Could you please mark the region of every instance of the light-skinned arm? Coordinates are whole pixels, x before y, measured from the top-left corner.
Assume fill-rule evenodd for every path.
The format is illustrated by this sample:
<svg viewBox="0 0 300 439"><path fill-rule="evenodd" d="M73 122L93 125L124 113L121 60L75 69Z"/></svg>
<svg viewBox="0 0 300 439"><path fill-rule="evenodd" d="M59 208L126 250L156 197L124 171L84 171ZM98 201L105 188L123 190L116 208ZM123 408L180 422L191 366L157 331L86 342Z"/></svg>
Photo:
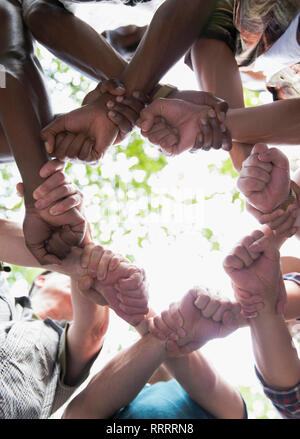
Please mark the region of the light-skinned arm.
<svg viewBox="0 0 300 439"><path fill-rule="evenodd" d="M285 289L280 268L280 255L276 244L269 236L265 236L260 232L251 235L250 239L243 243L244 252L235 250L224 261L224 269L230 277L237 300L241 301L243 307L242 299L243 294L252 295L259 295L263 298L265 306L260 310L259 315L249 321L251 332L254 353L258 369L264 380L268 385L276 389L283 389L292 387L300 381L300 362L298 358L297 351L294 346L283 316L277 312L277 304L280 297L285 293Z"/></svg>

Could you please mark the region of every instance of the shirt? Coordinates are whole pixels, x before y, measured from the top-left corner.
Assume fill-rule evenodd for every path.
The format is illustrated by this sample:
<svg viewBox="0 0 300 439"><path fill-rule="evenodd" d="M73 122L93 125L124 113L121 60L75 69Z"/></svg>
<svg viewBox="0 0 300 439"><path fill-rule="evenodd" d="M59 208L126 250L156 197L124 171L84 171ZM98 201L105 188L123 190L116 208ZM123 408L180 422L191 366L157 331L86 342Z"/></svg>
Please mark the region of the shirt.
<svg viewBox="0 0 300 439"><path fill-rule="evenodd" d="M9 289L2 272L0 278L0 419L43 419L47 418L65 403L79 385L72 387L64 385L62 378L64 373L63 366L65 362L65 342L67 329L50 319L41 320L36 318L32 315L24 318L24 314L19 311L14 298L9 295Z"/></svg>
<svg viewBox="0 0 300 439"><path fill-rule="evenodd" d="M300 419L300 382L293 387L288 389L282 390L274 389L264 382L263 378L256 367L255 370L256 374L263 387L263 390L266 396L267 396L283 418L288 419ZM293 281L300 285L300 273L290 273L283 276L284 280Z"/></svg>

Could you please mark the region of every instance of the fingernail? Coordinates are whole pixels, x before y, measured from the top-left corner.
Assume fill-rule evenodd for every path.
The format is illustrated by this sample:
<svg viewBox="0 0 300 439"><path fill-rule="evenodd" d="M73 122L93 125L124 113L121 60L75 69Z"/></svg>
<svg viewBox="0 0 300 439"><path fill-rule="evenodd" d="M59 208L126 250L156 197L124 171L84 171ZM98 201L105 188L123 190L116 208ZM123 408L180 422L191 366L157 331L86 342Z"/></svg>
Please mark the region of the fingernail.
<svg viewBox="0 0 300 439"><path fill-rule="evenodd" d="M221 130L223 133L226 132L226 126L223 124L222 123L220 127L221 129Z"/></svg>
<svg viewBox="0 0 300 439"><path fill-rule="evenodd" d="M52 149L49 143L47 142L45 142L45 148L48 153L51 153L52 151Z"/></svg>
<svg viewBox="0 0 300 439"><path fill-rule="evenodd" d="M38 190L35 190L33 193L33 198L37 200L42 197L40 196L42 195Z"/></svg>
<svg viewBox="0 0 300 439"><path fill-rule="evenodd" d="M117 96L116 99L117 102L123 102L124 98L124 96Z"/></svg>
<svg viewBox="0 0 300 439"><path fill-rule="evenodd" d="M210 109L208 113L209 117L214 118L216 117L216 115L215 111L211 109L211 111Z"/></svg>
<svg viewBox="0 0 300 439"><path fill-rule="evenodd" d="M57 208L55 207L54 207L49 210L49 211L51 215L55 215L59 214L59 212Z"/></svg>
<svg viewBox="0 0 300 439"><path fill-rule="evenodd" d="M41 200L37 200L39 201L36 201L34 205L35 205L35 208L40 209L44 208L43 207L43 202Z"/></svg>
<svg viewBox="0 0 300 439"><path fill-rule="evenodd" d="M108 101L106 105L108 108L113 108L114 106L114 102L112 101Z"/></svg>
<svg viewBox="0 0 300 439"><path fill-rule="evenodd" d="M111 117L114 118L116 115L117 114L113 111L111 111L107 114Z"/></svg>

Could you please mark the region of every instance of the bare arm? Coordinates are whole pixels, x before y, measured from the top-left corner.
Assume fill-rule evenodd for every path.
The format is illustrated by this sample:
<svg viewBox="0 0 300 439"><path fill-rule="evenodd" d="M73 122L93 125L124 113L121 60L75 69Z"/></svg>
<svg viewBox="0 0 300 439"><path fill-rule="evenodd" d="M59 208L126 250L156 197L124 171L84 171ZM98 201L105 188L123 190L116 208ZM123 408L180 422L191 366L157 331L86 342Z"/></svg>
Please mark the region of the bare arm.
<svg viewBox="0 0 300 439"><path fill-rule="evenodd" d="M148 381L153 373L166 357L165 343L158 340L148 333L147 335L133 345L129 348L121 352L116 356L96 375L82 392L70 402L63 416L68 419L75 418L105 419L111 417L116 411L130 403L136 396Z"/></svg>
<svg viewBox="0 0 300 439"><path fill-rule="evenodd" d="M106 42L105 38L100 35L90 26L67 10L57 1L39 0L23 0L23 13L25 21L36 40L45 46L56 56L82 72L97 81L111 77L119 77L127 64L119 54Z"/></svg>
<svg viewBox="0 0 300 439"><path fill-rule="evenodd" d="M299 119L300 111L300 99L289 99L255 107L235 109L230 109L227 114L227 121L228 127L231 132L233 140L244 143L253 144L263 142L272 145L298 145L300 137Z"/></svg>
<svg viewBox="0 0 300 439"><path fill-rule="evenodd" d="M77 281L71 278L71 292L73 311L73 321L68 330L67 335L67 343L66 374L64 378L65 384L74 385L78 382L84 373L91 365L103 344L105 334L108 327L108 320L109 312L108 308L96 304L83 296L78 288Z"/></svg>
<svg viewBox="0 0 300 439"><path fill-rule="evenodd" d="M245 414L244 405L241 396L238 391L225 380L220 375L209 363L205 358L200 351L195 351L188 355L182 357L167 359L164 364L166 365L168 370L186 391L193 400L210 413L219 419L236 419L243 418Z"/></svg>
<svg viewBox="0 0 300 439"><path fill-rule="evenodd" d="M151 92L161 78L175 62L181 58L200 34L203 26L206 22L215 3L214 0L205 1L201 0L166 0L157 10L133 58L129 64L125 69L120 79L125 83L128 94L130 94L135 90L140 90L146 93Z"/></svg>

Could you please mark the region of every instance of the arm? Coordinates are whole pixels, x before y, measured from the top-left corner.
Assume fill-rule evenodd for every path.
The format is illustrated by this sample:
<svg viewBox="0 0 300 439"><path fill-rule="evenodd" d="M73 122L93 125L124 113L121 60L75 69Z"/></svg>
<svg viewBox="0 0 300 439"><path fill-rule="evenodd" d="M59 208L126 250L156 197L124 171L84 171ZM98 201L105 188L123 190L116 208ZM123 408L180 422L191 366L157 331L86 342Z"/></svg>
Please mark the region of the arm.
<svg viewBox="0 0 300 439"><path fill-rule="evenodd" d="M150 334L148 334L128 349L124 350L116 356L96 375L82 392L72 400L64 413L63 417L68 419L73 418L104 418L104 419L112 417L116 411L130 403L136 396L147 382L153 373L166 358L165 342L159 341Z"/></svg>
<svg viewBox="0 0 300 439"><path fill-rule="evenodd" d="M209 363L198 349L211 339L227 335L239 326L240 321L244 320L239 313L240 309L239 305L220 298L216 298L203 290L197 289L189 291L178 304L171 304L168 311L164 311L161 316L154 319L154 325L150 322L150 329L155 335L158 328L160 335L168 335L169 339L167 343L168 351L171 356L164 363L167 369L182 386L194 401L218 419L235 419L244 417L244 404L238 391L231 386ZM178 334L178 328L184 329L185 335L177 336L172 343L172 334ZM172 355L181 355L176 358ZM228 404L223 404L225 399Z"/></svg>
<svg viewBox="0 0 300 439"><path fill-rule="evenodd" d="M186 51L198 35L210 12L214 5L214 1L205 2L201 0L196 0L192 2L188 0L167 0L157 10L146 33L143 38L135 55L119 79L125 84L128 96L135 91L150 93L161 77ZM105 93L96 101L57 119L42 131L42 138L48 146L48 152L55 153L55 138L60 132L67 131L73 133L83 133L87 138L95 140L91 151L79 149L76 154L81 160L98 161L107 148L115 142L118 134L118 128L107 117L107 109L106 105L111 98L111 94Z"/></svg>
<svg viewBox="0 0 300 439"><path fill-rule="evenodd" d="M40 0L23 0L23 15L26 23L34 37L38 41L42 44L56 56L88 76L97 81L110 77L119 77L127 64L119 54L106 42L105 38L96 32L93 28L64 8L61 3L56 1Z"/></svg>
<svg viewBox="0 0 300 439"><path fill-rule="evenodd" d="M135 90L140 90L147 93L151 92L161 78L173 64L181 58L201 32L202 28L206 22L216 2L212 0L207 1L199 0L190 1L188 0L166 0L157 10L134 56L122 74L120 78L125 85L129 95Z"/></svg>
<svg viewBox="0 0 300 439"><path fill-rule="evenodd" d="M108 327L109 313L108 307L103 307L85 298L81 293L78 287L76 279L71 278L71 294L73 310L73 321L68 329L67 336L67 340L66 373L64 379L64 383L71 386L76 384L89 368L103 345L104 337Z"/></svg>
<svg viewBox="0 0 300 439"><path fill-rule="evenodd" d="M267 143L271 145L298 145L300 137L299 121L300 107L300 98L279 101L255 107L243 109L229 109L226 122L228 127L231 132L233 140L245 143L253 144L261 142Z"/></svg>
<svg viewBox="0 0 300 439"><path fill-rule="evenodd" d="M234 291L237 299L243 307L243 298L246 293L251 296L259 295L263 298L264 306L256 317L249 320L254 352L258 368L265 382L275 388L290 388L300 381L300 363L298 357L282 315L277 312L277 305L279 298L285 294L285 289L280 268L280 254L272 238L259 233L255 235L253 233L250 239L243 241L243 253L239 246L225 259L224 268L231 278ZM246 251L248 260L245 259Z"/></svg>

